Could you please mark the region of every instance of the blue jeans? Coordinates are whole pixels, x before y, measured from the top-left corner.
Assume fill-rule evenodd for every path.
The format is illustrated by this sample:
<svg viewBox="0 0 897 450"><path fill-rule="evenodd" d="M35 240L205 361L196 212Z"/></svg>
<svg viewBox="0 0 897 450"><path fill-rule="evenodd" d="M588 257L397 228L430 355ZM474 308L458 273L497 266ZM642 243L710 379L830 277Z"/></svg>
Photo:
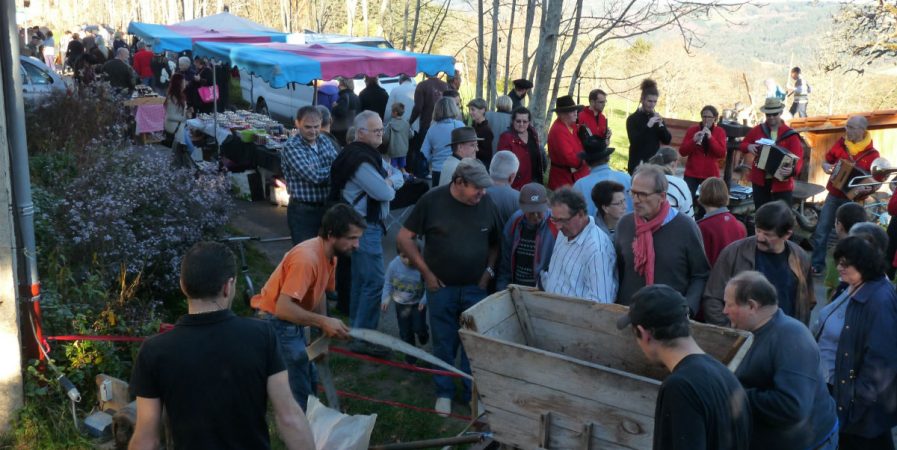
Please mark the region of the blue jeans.
<svg viewBox="0 0 897 450"><path fill-rule="evenodd" d="M415 341L415 335L422 343L427 340L429 335L426 318L426 306L423 311L419 310L419 304L410 304L408 305L395 303L397 323L398 323L400 337L403 341L412 345L417 345Z"/></svg>
<svg viewBox="0 0 897 450"><path fill-rule="evenodd" d="M140 79L142 84L143 84L149 87L153 87L153 77L147 77L145 78L141 77Z"/></svg>
<svg viewBox="0 0 897 450"><path fill-rule="evenodd" d="M380 302L382 294L384 281L384 267L382 241L383 229L380 224L368 222L360 241L358 250L353 253L351 267L352 277L350 291L350 323L353 328L377 329L380 315Z"/></svg>
<svg viewBox="0 0 897 450"><path fill-rule="evenodd" d="M287 208L287 220L293 245L297 244L317 236L321 225L322 218L326 209L323 205L318 206L291 200Z"/></svg>
<svg viewBox="0 0 897 450"><path fill-rule="evenodd" d="M306 410L308 396L316 392L316 373L314 364L309 361L306 349L306 344L302 327L293 323L281 320L267 313L263 313L262 317L270 322L277 336L280 352L288 371L289 384L294 398L304 411Z"/></svg>
<svg viewBox="0 0 897 450"><path fill-rule="evenodd" d="M835 222L837 209L842 205L849 202L847 198L842 198L829 194L826 198L819 216L817 226L811 238L811 242L813 249L811 259L812 266L820 271L824 271L826 263L827 243Z"/></svg>
<svg viewBox="0 0 897 450"><path fill-rule="evenodd" d="M445 362L453 365L460 345L460 339L458 333L460 326L459 320L462 312L482 300L487 294L485 290L480 288L476 285L465 285L461 286L448 286L435 291L428 292L428 308L432 337L433 355ZM455 392L454 378L446 376L434 376L437 397L452 398ZM459 369L469 374L471 370L466 353L461 347L461 365ZM463 380L464 390L462 400L467 403L471 397L471 385L470 380Z"/></svg>

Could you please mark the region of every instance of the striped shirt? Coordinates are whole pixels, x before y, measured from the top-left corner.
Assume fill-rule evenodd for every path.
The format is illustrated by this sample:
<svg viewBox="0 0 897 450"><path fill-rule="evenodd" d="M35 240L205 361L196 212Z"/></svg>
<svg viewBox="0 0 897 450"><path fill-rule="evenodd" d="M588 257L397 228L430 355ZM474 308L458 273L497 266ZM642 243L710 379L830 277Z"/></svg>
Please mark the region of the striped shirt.
<svg viewBox="0 0 897 450"><path fill-rule="evenodd" d="M543 286L546 292L567 296L585 298L601 303L614 303L618 288L618 283L615 267L615 251L609 238L594 222L594 218L590 217L588 224L572 241L562 234L558 234L548 270L542 274Z"/></svg>
<svg viewBox="0 0 897 450"><path fill-rule="evenodd" d="M313 144L308 143L301 135L296 135L288 140L281 154L282 162L281 167L287 186L288 192L292 201L324 204L330 192L330 182L331 166L338 153L331 140L320 134Z"/></svg>

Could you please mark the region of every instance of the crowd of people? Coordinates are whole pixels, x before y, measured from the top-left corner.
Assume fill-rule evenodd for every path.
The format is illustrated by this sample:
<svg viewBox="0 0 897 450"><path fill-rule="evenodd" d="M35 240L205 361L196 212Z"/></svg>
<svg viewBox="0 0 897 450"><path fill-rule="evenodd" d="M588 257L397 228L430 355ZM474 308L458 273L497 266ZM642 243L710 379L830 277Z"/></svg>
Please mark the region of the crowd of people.
<svg viewBox="0 0 897 450"><path fill-rule="evenodd" d="M711 448L864 449L893 448L889 430L897 421L897 292L886 277L894 256L884 254L894 237L866 221L855 201L872 192L867 186L846 192L830 184L811 255L792 241L796 221L790 205L795 178L804 168L799 136L782 121L783 101L773 95L760 108L766 119L751 129L738 148L748 166L755 207L753 235L727 208L729 191L718 170L727 150L717 108L706 105L678 149L669 147L672 137L656 107L661 92L651 79L642 83L639 107L625 121L630 147L627 173L609 167L611 130L604 112L608 94L598 88L588 94L589 106L579 106L570 95L557 98L544 152L525 104L532 82L517 79L510 93L495 99L496 111L488 111L485 99L470 99L463 114L456 77L429 76L418 84L406 76L390 95L372 77L358 96L348 80L337 80L336 92L318 97L320 104L300 107L294 120L298 131L282 151L282 168L290 198L287 217L293 244L252 304L272 325L294 400L302 409L314 391L314 365L308 361L303 327L313 327L333 338L347 338L350 328L377 329L381 315L394 306L402 339L413 345L431 344L434 356L471 371L457 333L461 313L493 292L515 284L598 302L631 306L620 327L630 326L647 358L670 369L658 398L654 448ZM690 336L689 319L753 332L755 342L734 374L704 353ZM848 119L847 133L826 155L826 171L843 159L867 169L877 155L862 115ZM385 219L403 186L429 175L432 187L417 200L398 233L396 258L384 260ZM826 246L832 226L839 236L832 256L841 282L815 323L810 319L817 302L813 278L825 272ZM462 383L460 395L452 378L435 376L435 410L448 415L455 399L467 402L472 396L470 383ZM759 161L770 146L786 149L799 158L794 165L770 167ZM338 291L348 299L348 323L328 315L325 292ZM184 109L184 75L173 74L168 98ZM353 341L353 350L377 355L382 349ZM677 169L680 157L687 157L682 178ZM160 391L148 388L142 391L151 397ZM233 294L225 282L221 295Z"/></svg>

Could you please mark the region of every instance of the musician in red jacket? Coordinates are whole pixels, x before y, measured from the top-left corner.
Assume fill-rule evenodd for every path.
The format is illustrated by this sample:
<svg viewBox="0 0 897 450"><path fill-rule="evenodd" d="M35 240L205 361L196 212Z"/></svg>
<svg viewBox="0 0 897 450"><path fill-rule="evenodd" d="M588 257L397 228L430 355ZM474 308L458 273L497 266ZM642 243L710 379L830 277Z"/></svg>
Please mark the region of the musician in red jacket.
<svg viewBox="0 0 897 450"><path fill-rule="evenodd" d="M878 151L874 148L871 136L867 131L868 121L864 116L850 116L845 125L845 136L839 139L825 154L825 161L822 165L824 173L832 174L838 164L843 164L837 170L851 170L841 161L848 161L861 171L868 174L873 161L880 156ZM826 187L828 191L817 225L811 240L813 251L811 260L814 274L820 274L825 273L825 262L828 238L834 223L837 209L842 205L852 200L858 202L874 191L873 186L856 187L845 191L834 185L830 179ZM867 177L863 182L872 182Z"/></svg>
<svg viewBox="0 0 897 450"><path fill-rule="evenodd" d="M719 176L719 163L726 158L726 134L724 130L716 125L719 114L717 109L711 105L702 107L700 123L688 128L679 149L680 155L688 158L685 166L684 179L693 197L696 197L697 188L706 179Z"/></svg>
<svg viewBox="0 0 897 450"><path fill-rule="evenodd" d="M608 121L606 116L603 111L607 103L607 95L602 89L594 89L589 94L589 107L582 109L578 115L578 123L588 128L592 135L608 140L608 147L612 132L608 126Z"/></svg>
<svg viewBox="0 0 897 450"><path fill-rule="evenodd" d="M589 168L578 155L584 150L579 136L579 126L576 122L579 106L575 104L572 96L562 96L557 99L555 111L557 116L549 131L547 140L550 165L548 188L552 191L564 186L572 186L576 180L584 177L590 173Z"/></svg>
<svg viewBox="0 0 897 450"><path fill-rule="evenodd" d="M759 110L766 115L766 120L749 131L740 145L739 150L746 153L747 161L752 161L749 177L752 184L754 205L756 209L769 202L782 199L786 204L791 204L795 177L800 173L803 163L803 147L798 133L785 125L781 118L781 114L784 109L784 104L777 98L771 97L766 99L764 106ZM764 138L774 140L776 145L785 149L797 157L797 161L792 167L781 167L774 173L769 173L757 166L757 160L762 147L757 141Z"/></svg>

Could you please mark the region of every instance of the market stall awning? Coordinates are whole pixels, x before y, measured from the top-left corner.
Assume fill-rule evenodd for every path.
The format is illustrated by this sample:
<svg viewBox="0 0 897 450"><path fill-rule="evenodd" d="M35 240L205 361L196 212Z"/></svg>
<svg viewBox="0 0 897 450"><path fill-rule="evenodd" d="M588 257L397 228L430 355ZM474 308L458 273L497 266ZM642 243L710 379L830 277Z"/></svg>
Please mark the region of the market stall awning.
<svg viewBox="0 0 897 450"><path fill-rule="evenodd" d="M227 12L224 12L216 14L202 17L177 23L174 25L185 26L190 26L208 29L224 30L259 31L277 32L277 30Z"/></svg>
<svg viewBox="0 0 897 450"><path fill-rule="evenodd" d="M237 30L222 28L217 29L190 25L164 25L136 22L131 22L128 27L128 33L138 37L152 46L154 52L160 53L166 51L179 52L192 49L193 43L202 41L219 42L261 43L270 42L286 42L287 34L282 32L250 29L249 28Z"/></svg>
<svg viewBox="0 0 897 450"><path fill-rule="evenodd" d="M212 57L252 73L268 82L274 88L281 88L291 82L308 83L314 80L329 80L336 77L379 76L396 76L402 74L413 76L421 72L432 75L442 72L454 75L454 59L450 56L423 54L390 49L373 48L347 44L320 44L302 45L279 43L262 43L258 44L211 42L195 42L193 49L195 55Z"/></svg>

